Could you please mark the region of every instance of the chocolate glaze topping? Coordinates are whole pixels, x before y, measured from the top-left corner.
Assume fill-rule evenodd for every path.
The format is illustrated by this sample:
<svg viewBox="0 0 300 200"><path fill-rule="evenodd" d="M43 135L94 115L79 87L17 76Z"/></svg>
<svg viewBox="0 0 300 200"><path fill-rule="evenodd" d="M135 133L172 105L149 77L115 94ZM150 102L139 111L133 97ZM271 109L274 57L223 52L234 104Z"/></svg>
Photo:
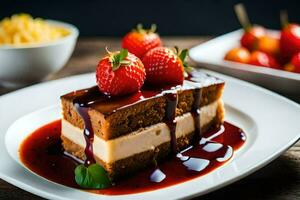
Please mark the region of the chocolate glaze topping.
<svg viewBox="0 0 300 200"><path fill-rule="evenodd" d="M206 87L210 85L217 84L225 82L224 81L209 75L200 72L196 70L191 72L190 76L184 81L182 85L172 85L161 88L153 87L146 85L140 91L136 93L125 96L119 97L110 97L105 95L100 92L97 86L92 87L87 89L79 90L72 92L68 94L64 95L64 97L71 100L79 98L81 101L88 102L88 106L97 110L103 114L108 115L119 110L126 108L130 106L147 100L153 98L157 98L162 96L166 93L172 93L176 91L192 90L196 88L201 88Z"/></svg>

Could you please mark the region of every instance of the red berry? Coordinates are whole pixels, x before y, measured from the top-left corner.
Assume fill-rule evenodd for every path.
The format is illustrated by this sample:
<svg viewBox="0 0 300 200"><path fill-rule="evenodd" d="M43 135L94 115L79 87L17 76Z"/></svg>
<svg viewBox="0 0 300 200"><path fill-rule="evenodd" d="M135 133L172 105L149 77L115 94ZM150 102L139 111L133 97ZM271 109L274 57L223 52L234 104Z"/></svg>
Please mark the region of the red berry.
<svg viewBox="0 0 300 200"><path fill-rule="evenodd" d="M178 55L172 50L168 48L164 47L159 47L152 49L145 54L142 61L143 61L146 70L147 82L154 85L159 85L159 86L163 85L176 84L182 84L184 79L184 66L182 61Z"/></svg>
<svg viewBox="0 0 300 200"><path fill-rule="evenodd" d="M258 41L261 37L265 36L266 32L264 28L260 26L253 26L244 32L243 36L242 36L240 41L242 46L248 49L249 50L254 50L256 45Z"/></svg>
<svg viewBox="0 0 300 200"><path fill-rule="evenodd" d="M147 30L143 29L141 25L138 25L137 29L135 29L127 34L126 34L122 40L122 47L126 49L141 59L142 59L143 55L151 49L156 48L154 47L162 46L162 43L160 38L158 34L155 33L155 29L153 25L150 30Z"/></svg>
<svg viewBox="0 0 300 200"><path fill-rule="evenodd" d="M291 62L284 67L285 70L288 71L293 72L300 73L300 52L298 53L296 53L292 58Z"/></svg>
<svg viewBox="0 0 300 200"><path fill-rule="evenodd" d="M244 30L244 34L242 36L240 41L241 45L251 51L255 49L256 48L258 39L260 38L266 34L266 30L261 26L253 26L250 22L245 8L243 4L239 3L234 6L234 9L238 19Z"/></svg>
<svg viewBox="0 0 300 200"><path fill-rule="evenodd" d="M279 65L275 59L271 56L263 52L258 51L254 51L251 55L250 60L248 64L260 66L268 67L276 69L280 69Z"/></svg>
<svg viewBox="0 0 300 200"><path fill-rule="evenodd" d="M96 72L96 78L99 89L105 94L112 96L118 96L133 93L139 91L143 84L145 79L145 69L141 60L134 55L130 53L125 49L123 49L119 52L115 52L111 53L99 61Z"/></svg>
<svg viewBox="0 0 300 200"><path fill-rule="evenodd" d="M285 26L281 32L280 43L280 50L282 55L287 59L292 57L295 53L300 52L300 26L297 24L287 24L289 25Z"/></svg>

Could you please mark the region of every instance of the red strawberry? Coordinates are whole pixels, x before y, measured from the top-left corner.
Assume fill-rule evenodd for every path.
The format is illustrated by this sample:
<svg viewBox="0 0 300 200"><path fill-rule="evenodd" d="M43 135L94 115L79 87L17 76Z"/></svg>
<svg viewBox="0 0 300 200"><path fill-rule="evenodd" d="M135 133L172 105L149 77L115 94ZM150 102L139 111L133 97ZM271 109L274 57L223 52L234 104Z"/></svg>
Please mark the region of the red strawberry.
<svg viewBox="0 0 300 200"><path fill-rule="evenodd" d="M291 62L286 65L285 65L284 69L287 71L293 72L300 73L300 53L296 53L298 54L295 54L292 58Z"/></svg>
<svg viewBox="0 0 300 200"><path fill-rule="evenodd" d="M280 41L280 51L283 58L285 58L285 60L289 60L294 54L300 52L300 26L299 24L295 24L289 23L287 11L281 11L280 16L282 27L283 27L281 32Z"/></svg>
<svg viewBox="0 0 300 200"><path fill-rule="evenodd" d="M142 61L143 61L146 70L147 82L153 85L160 85L158 86L173 84L182 84L184 79L184 64L185 66L184 60L187 54L187 50L183 50L180 55L177 55L175 51L165 47L157 47L152 49L145 54Z"/></svg>
<svg viewBox="0 0 300 200"><path fill-rule="evenodd" d="M248 64L260 66L268 67L276 69L280 69L278 62L271 56L263 52L257 51L255 51L251 53L250 60Z"/></svg>
<svg viewBox="0 0 300 200"><path fill-rule="evenodd" d="M259 26L255 26L251 27L246 30L245 31L240 41L242 46L250 50L254 50L256 46L257 42L258 44L259 39L266 35L265 30L263 27Z"/></svg>
<svg viewBox="0 0 300 200"><path fill-rule="evenodd" d="M154 25L151 26L151 29L147 30L143 29L142 25L140 24L139 24L136 29L133 30L127 34L126 34L122 40L122 47L126 49L141 59L142 59L143 55L151 49L156 48L154 47L162 46L162 43L158 34L155 33L156 26Z"/></svg>
<svg viewBox="0 0 300 200"><path fill-rule="evenodd" d="M141 88L144 82L145 78L145 69L143 64L139 58L134 55L130 53L129 54L127 49L123 49L119 52L112 52L114 53L109 52L109 54L99 61L96 71L96 78L99 89L105 94L113 96L118 96L136 92Z"/></svg>
<svg viewBox="0 0 300 200"><path fill-rule="evenodd" d="M280 43L280 48L281 52L284 57L289 58L295 54L295 53L300 52L300 26L297 24L287 24L289 25L285 26L281 32Z"/></svg>
<svg viewBox="0 0 300 200"><path fill-rule="evenodd" d="M244 32L242 36L240 41L241 45L251 51L255 49L256 46L259 39L265 35L266 35L266 33L265 29L261 26L254 26L250 23L246 10L243 5L244 4L236 4L234 8L239 21L242 26L243 26Z"/></svg>

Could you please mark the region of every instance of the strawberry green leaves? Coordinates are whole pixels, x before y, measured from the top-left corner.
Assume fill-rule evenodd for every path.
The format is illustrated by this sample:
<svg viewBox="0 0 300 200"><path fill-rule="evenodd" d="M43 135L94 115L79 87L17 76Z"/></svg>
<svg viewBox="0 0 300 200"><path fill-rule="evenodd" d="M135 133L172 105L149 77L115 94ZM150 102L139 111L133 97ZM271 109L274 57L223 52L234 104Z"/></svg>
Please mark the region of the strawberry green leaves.
<svg viewBox="0 0 300 200"><path fill-rule="evenodd" d="M121 65L130 65L130 61L126 60L126 58L128 55L128 50L126 49L121 49L121 51L116 53L110 53L110 55L109 59L112 64L112 70L114 71L118 69Z"/></svg>
<svg viewBox="0 0 300 200"><path fill-rule="evenodd" d="M77 184L83 188L88 189L103 189L111 186L111 182L107 174L107 173L100 165L96 164L89 165L91 166L86 167L83 165L78 165L75 170L75 180Z"/></svg>
<svg viewBox="0 0 300 200"><path fill-rule="evenodd" d="M179 55L180 60L182 61L185 66L186 64L185 59L186 59L188 52L188 51L189 50L185 49L181 51Z"/></svg>
<svg viewBox="0 0 300 200"><path fill-rule="evenodd" d="M188 55L188 49L184 49L180 51L178 47L177 46L173 47L175 48L175 52L181 61L184 67L185 71L185 73L188 73L191 72L192 68L192 67L188 65L186 61L185 61ZM186 77L187 75L185 74L185 75Z"/></svg>

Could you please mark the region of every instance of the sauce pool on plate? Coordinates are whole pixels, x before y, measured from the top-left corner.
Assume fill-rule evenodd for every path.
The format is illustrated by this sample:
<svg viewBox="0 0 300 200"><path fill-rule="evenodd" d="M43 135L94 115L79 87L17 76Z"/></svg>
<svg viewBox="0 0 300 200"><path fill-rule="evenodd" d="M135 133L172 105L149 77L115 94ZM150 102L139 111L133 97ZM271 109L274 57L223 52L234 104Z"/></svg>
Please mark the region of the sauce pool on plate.
<svg viewBox="0 0 300 200"><path fill-rule="evenodd" d="M130 194L137 193L159 189L178 184L204 175L216 169L226 163L233 156L235 151L239 149L246 141L246 135L241 129L225 121L220 129L207 132L202 135L201 139L195 141L194 145L190 146L156 166L145 169L132 176L127 177L114 183L112 187L99 190L84 190L91 192L100 194L115 195ZM78 164L83 162L65 153L62 146L60 137L61 133L61 120L57 120L41 127L35 131L25 139L20 147L20 159L25 166L35 173L51 181L67 186L75 188L80 188L76 183L74 177L74 170Z"/></svg>

